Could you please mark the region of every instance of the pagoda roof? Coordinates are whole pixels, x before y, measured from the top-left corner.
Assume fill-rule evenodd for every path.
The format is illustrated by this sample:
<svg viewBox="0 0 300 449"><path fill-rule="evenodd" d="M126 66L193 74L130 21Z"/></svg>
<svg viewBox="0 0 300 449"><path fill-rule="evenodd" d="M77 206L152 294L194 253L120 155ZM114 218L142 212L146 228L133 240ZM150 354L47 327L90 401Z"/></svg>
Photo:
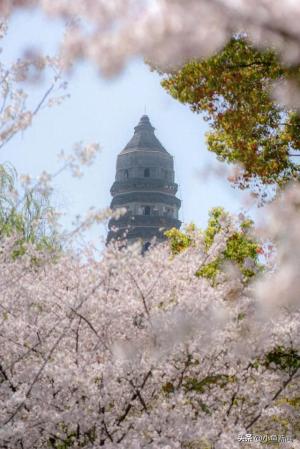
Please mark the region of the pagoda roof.
<svg viewBox="0 0 300 449"><path fill-rule="evenodd" d="M148 115L143 115L140 120L138 124L134 129L134 135L125 147L120 154L123 154L135 151L143 150L144 151L155 151L162 152L166 154L169 154L157 138L154 132L155 128L151 124Z"/></svg>

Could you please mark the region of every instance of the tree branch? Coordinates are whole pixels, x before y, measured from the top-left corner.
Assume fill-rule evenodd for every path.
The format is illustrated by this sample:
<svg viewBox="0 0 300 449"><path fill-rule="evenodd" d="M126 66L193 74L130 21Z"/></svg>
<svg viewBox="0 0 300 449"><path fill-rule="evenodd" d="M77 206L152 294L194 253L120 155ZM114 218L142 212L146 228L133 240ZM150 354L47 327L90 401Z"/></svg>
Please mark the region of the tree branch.
<svg viewBox="0 0 300 449"><path fill-rule="evenodd" d="M4 379L4 380L8 382L10 387L13 392L16 392L17 391L15 386L14 385L10 380L7 375L1 363L0 364L0 374L2 374L2 375Z"/></svg>
<svg viewBox="0 0 300 449"><path fill-rule="evenodd" d="M130 411L132 407L132 403L138 396L137 392L135 392L132 396L123 414L116 420L116 424L119 425L120 425L122 421L124 421ZM147 374L146 374L141 386L138 388L141 390L143 389L147 381L151 375L152 374L152 370L149 370Z"/></svg>
<svg viewBox="0 0 300 449"><path fill-rule="evenodd" d="M129 271L129 274L138 290L141 296L144 308L146 313L148 317L149 318L150 318L150 314L146 301L146 299L140 287L132 274Z"/></svg>
<svg viewBox="0 0 300 449"><path fill-rule="evenodd" d="M273 401L277 399L278 397L282 392L289 384L293 379L297 372L299 368L298 367L294 369L287 379L278 390L272 398L269 404L268 404L262 409L260 413L257 414L245 428L246 428L246 430L250 429L260 418L262 415L263 411L269 408L273 402Z"/></svg>

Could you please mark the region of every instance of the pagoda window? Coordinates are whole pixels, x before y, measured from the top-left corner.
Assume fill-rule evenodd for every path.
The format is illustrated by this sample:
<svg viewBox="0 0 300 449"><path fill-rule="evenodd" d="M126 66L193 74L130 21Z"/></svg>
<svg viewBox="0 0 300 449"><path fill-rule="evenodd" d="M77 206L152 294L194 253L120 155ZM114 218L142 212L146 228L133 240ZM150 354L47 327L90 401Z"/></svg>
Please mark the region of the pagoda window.
<svg viewBox="0 0 300 449"><path fill-rule="evenodd" d="M144 177L150 177L150 168L145 168L144 171Z"/></svg>
<svg viewBox="0 0 300 449"><path fill-rule="evenodd" d="M165 216L172 217L174 216L174 212L173 208L167 207L166 208L165 206L163 215Z"/></svg>
<svg viewBox="0 0 300 449"><path fill-rule="evenodd" d="M151 214L151 210L150 206L144 206L143 209L143 215L148 216Z"/></svg>
<svg viewBox="0 0 300 449"><path fill-rule="evenodd" d="M124 171L124 178L127 179L129 178L129 173L127 169L125 170Z"/></svg>

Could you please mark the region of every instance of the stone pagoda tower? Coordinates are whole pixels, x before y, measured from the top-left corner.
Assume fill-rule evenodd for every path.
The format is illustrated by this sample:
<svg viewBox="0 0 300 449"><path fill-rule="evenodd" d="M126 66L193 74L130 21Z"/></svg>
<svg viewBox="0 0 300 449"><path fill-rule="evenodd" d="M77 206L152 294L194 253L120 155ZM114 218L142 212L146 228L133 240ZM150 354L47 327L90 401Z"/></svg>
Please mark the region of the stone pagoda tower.
<svg viewBox="0 0 300 449"><path fill-rule="evenodd" d="M109 232L107 238L107 243L112 239L124 240L124 234L129 243L140 239L146 249L155 236L157 241L164 241L164 231L173 227L179 228L181 223L177 217L181 202L176 196L178 186L174 181L174 168L173 157L169 154L156 137L152 126L147 115L143 115L135 130L133 137L117 157L115 181L111 189L112 200L110 209L126 208L127 212L117 220L111 219L109 223Z"/></svg>

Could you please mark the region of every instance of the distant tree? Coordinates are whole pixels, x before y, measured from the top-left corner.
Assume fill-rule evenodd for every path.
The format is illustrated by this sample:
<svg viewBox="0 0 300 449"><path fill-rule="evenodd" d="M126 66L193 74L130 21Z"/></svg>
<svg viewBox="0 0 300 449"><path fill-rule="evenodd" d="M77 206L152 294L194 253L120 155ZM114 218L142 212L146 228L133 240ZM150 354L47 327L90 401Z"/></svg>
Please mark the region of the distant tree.
<svg viewBox="0 0 300 449"><path fill-rule="evenodd" d="M43 250L47 249L52 250L56 250L60 247L59 238L55 224L53 206L51 208L49 194L32 189L17 192L17 174L14 168L8 164L0 166L0 239L14 235L16 239L12 254L15 257L25 253L27 244L32 244L38 249Z"/></svg>
<svg viewBox="0 0 300 449"><path fill-rule="evenodd" d="M299 67L286 67L281 64L275 52L271 48L260 52L242 35L233 38L221 51L206 59L193 60L174 72L164 73L163 86L174 98L189 105L194 112L203 113L210 126L210 130L207 135L208 149L216 154L219 160L231 163L240 163L243 172L231 181L242 189L250 186L258 188L262 185L276 184L281 187L291 180L299 178L299 165L292 156L300 156L300 116L296 111L285 109L277 104L272 96L273 83L290 79L299 79L300 71Z"/></svg>

